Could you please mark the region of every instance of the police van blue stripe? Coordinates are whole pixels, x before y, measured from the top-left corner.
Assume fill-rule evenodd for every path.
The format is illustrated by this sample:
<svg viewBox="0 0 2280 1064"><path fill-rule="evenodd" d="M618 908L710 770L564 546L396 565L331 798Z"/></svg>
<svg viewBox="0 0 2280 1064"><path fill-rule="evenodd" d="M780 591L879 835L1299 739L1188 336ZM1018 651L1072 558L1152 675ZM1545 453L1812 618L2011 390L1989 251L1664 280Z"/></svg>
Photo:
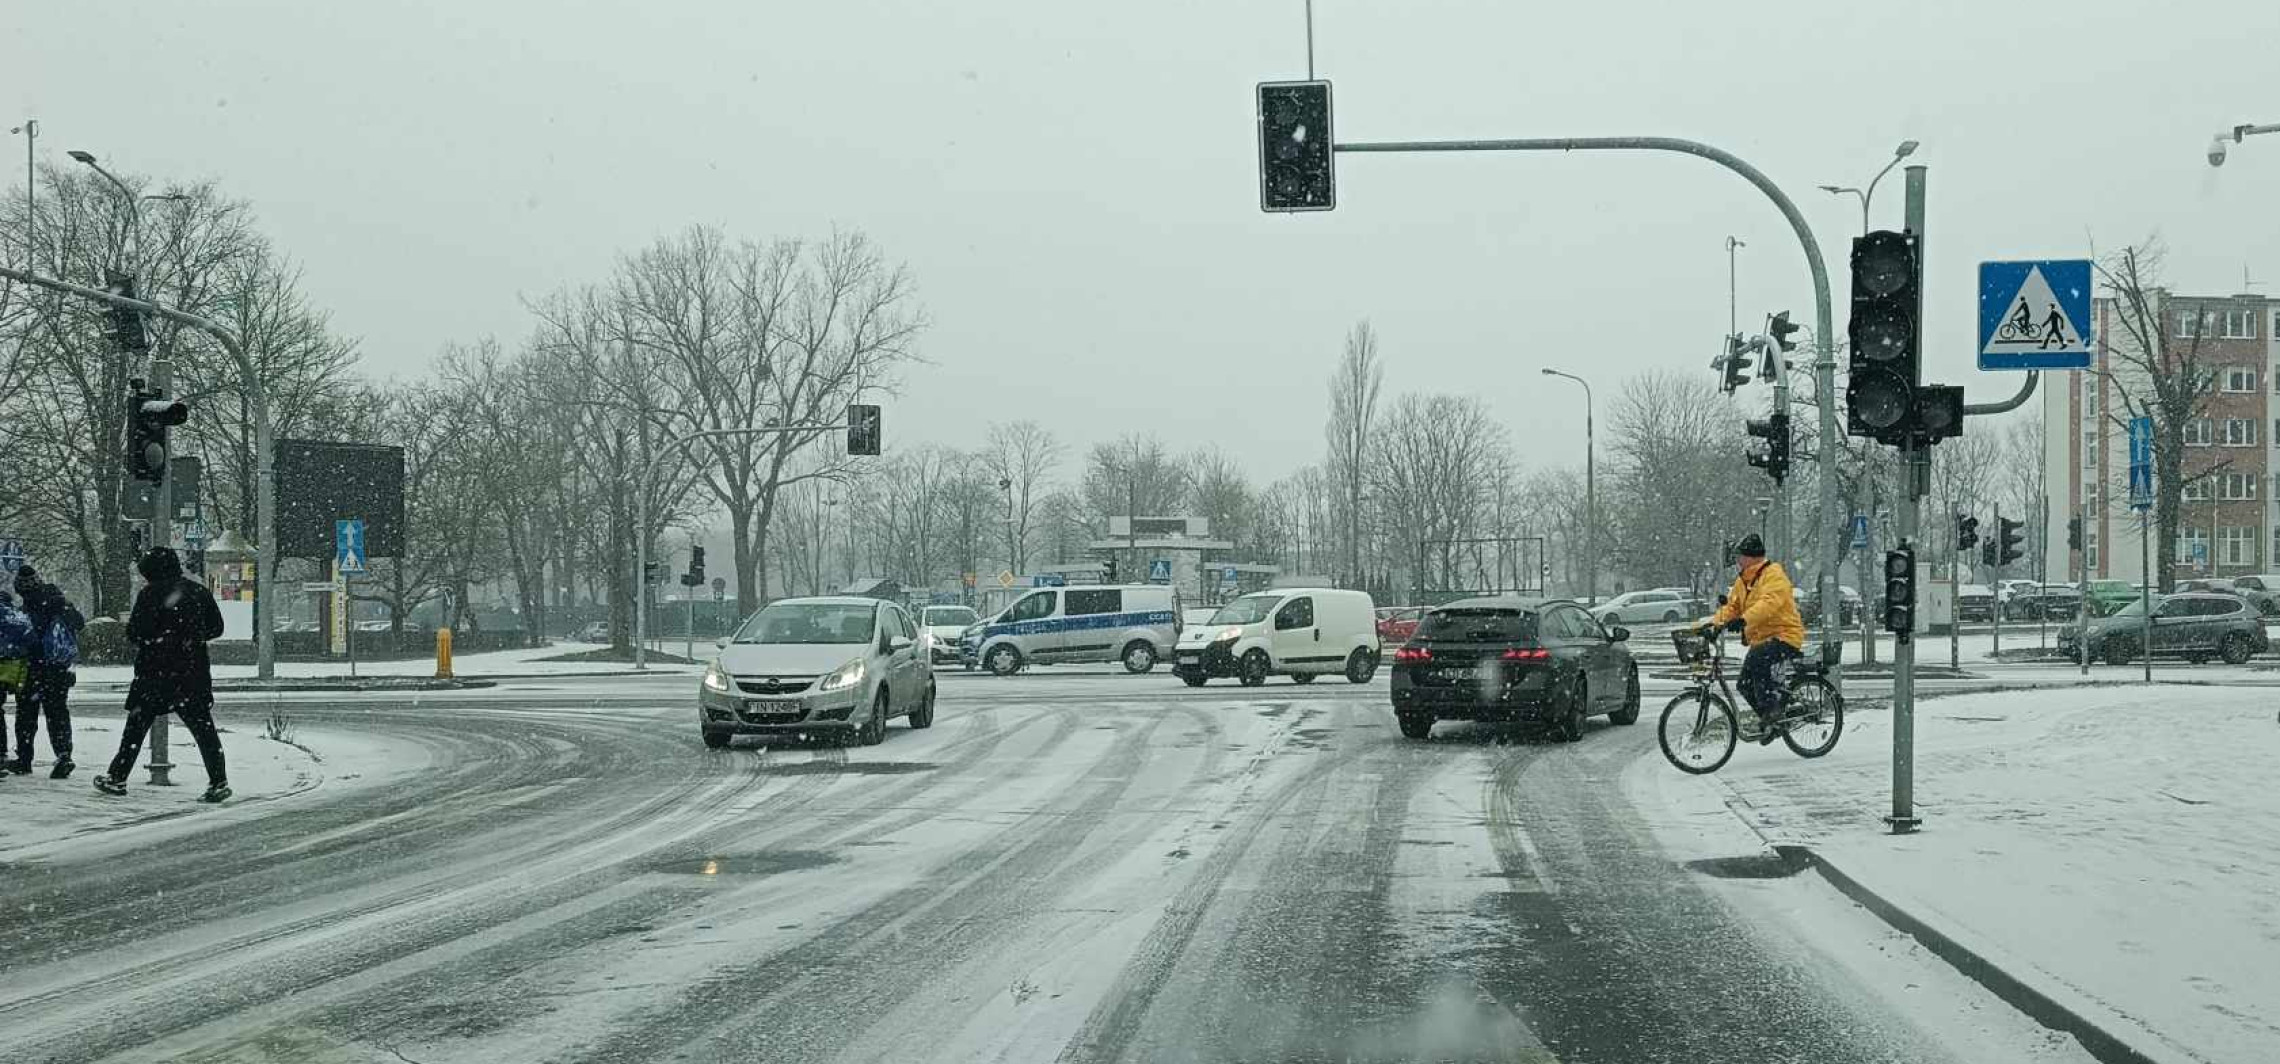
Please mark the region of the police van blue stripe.
<svg viewBox="0 0 2280 1064"><path fill-rule="evenodd" d="M1057 632L1169 625L1174 623L1174 613L1166 611L1156 611L1059 617L984 626L981 635L982 641L1001 635L1036 635Z"/></svg>

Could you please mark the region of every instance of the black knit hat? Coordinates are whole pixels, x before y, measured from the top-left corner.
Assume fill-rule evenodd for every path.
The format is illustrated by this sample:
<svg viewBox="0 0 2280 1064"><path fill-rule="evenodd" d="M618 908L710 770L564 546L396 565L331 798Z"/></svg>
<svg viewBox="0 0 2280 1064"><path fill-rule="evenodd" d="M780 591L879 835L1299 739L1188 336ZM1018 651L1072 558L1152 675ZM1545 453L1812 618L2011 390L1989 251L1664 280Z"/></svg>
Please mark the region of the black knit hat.
<svg viewBox="0 0 2280 1064"><path fill-rule="evenodd" d="M1738 556L1763 558L1766 554L1766 549L1760 536L1754 533L1750 533L1743 536L1735 545L1735 552Z"/></svg>

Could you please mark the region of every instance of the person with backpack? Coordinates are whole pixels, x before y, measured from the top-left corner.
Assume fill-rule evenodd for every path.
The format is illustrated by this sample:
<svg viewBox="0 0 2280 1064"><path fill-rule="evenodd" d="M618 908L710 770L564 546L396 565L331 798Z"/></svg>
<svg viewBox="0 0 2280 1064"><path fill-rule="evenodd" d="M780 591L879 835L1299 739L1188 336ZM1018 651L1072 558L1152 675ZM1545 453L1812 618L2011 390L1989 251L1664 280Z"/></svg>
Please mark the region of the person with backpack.
<svg viewBox="0 0 2280 1064"><path fill-rule="evenodd" d="M29 617L15 607L14 600L5 589L0 589L0 722L4 722L5 698L12 693L18 697L20 718L28 677L28 660L32 652L34 637ZM5 743L5 730L0 728L0 745ZM0 778L7 774L0 771Z"/></svg>
<svg viewBox="0 0 2280 1064"><path fill-rule="evenodd" d="M212 715L214 697L207 643L223 634L224 621L212 595L204 586L186 577L176 551L162 547L146 551L137 562L145 583L137 595L127 624L127 637L136 652L134 677L129 688L119 750L105 773L94 778L95 789L110 795L126 794L125 780L134 766L151 725L162 714L171 713L179 717L197 745L210 782L200 800L213 804L231 797L222 745Z"/></svg>
<svg viewBox="0 0 2280 1064"><path fill-rule="evenodd" d="M78 657L78 637L86 621L55 584L43 582L29 564L20 568L14 585L23 602L32 635L25 682L20 689L15 729L16 755L6 768L19 776L32 770L33 747L42 717L46 720L54 761L50 775L53 779L66 779L76 767L72 759L73 737L68 706L69 691L77 680L73 670Z"/></svg>

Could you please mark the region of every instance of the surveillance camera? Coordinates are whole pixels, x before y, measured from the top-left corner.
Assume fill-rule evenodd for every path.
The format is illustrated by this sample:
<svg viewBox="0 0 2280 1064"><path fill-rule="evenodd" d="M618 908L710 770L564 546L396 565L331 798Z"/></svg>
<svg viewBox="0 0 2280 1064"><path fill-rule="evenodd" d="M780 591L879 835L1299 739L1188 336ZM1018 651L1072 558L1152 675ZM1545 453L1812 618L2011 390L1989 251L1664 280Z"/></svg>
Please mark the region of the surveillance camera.
<svg viewBox="0 0 2280 1064"><path fill-rule="evenodd" d="M2227 153L2227 148L2223 138L2219 137L2212 140L2209 147L2207 157L2209 164L2213 167L2221 167L2225 161Z"/></svg>

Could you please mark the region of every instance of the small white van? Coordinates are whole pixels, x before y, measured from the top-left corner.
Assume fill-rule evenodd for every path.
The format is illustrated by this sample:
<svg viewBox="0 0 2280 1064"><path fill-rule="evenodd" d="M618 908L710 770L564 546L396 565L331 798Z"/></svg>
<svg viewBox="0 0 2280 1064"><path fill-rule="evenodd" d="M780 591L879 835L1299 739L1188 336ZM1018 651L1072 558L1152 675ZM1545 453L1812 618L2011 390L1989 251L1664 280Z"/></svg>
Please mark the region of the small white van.
<svg viewBox="0 0 2280 1064"><path fill-rule="evenodd" d="M1175 590L1163 585L1103 586L1041 587L1011 603L1004 611L967 631L960 655L998 675L1009 675L1030 664L1121 661L1128 672L1145 674L1170 653L1180 635L1179 603Z"/></svg>
<svg viewBox="0 0 2280 1064"><path fill-rule="evenodd" d="M1204 627L1191 627L1181 635L1172 670L1190 687L1199 687L1215 676L1235 676L1246 686L1262 685L1270 675L1287 675L1301 685L1325 674L1341 674L1354 684L1368 683L1377 668L1381 649L1376 627L1374 603L1366 592L1334 589L1285 588L1241 596L1225 604Z"/></svg>

